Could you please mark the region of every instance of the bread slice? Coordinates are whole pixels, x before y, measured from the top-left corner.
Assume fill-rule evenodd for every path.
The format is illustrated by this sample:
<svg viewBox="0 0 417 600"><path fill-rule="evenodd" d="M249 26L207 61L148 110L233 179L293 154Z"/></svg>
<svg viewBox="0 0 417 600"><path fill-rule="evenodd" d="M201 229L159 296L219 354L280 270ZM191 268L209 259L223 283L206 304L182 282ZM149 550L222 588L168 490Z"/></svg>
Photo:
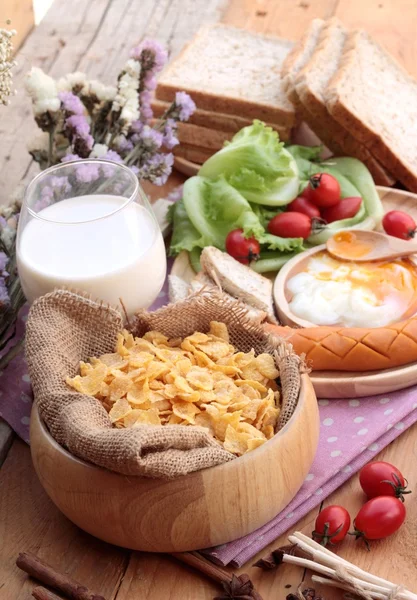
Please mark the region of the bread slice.
<svg viewBox="0 0 417 600"><path fill-rule="evenodd" d="M325 23L324 19L313 19L306 31L300 40L293 48L287 56L283 64L281 72L281 76L283 83L283 87L289 98L298 110L299 106L299 99L295 89L295 80L301 69L305 66L312 56Z"/></svg>
<svg viewBox="0 0 417 600"><path fill-rule="evenodd" d="M240 263L227 254L212 246L208 246L203 249L200 259L201 265L203 269L214 281L219 283L222 289L226 292L253 307L267 313L268 317L268 321L276 323L276 319L273 307L272 298L272 282L268 279L252 270L248 267Z"/></svg>
<svg viewBox="0 0 417 600"><path fill-rule="evenodd" d="M174 156L180 157L197 164L201 165L212 156L215 152L215 150L210 150L196 146L186 144L182 143L173 149Z"/></svg>
<svg viewBox="0 0 417 600"><path fill-rule="evenodd" d="M359 31L349 34L339 68L327 86L326 95L326 105L333 117L359 140L406 186L413 192L417 192L417 82L382 48L372 40L366 32Z"/></svg>
<svg viewBox="0 0 417 600"><path fill-rule="evenodd" d="M316 132L326 145L336 144L335 152L356 157L367 165L377 184L390 186L396 181L365 146L356 139L340 124L332 118L326 106L326 97L327 85L337 71L348 33L341 22L335 18L328 21L319 34L318 42L310 58L294 78L295 86L295 91L300 101L312 116L311 124ZM308 114L304 117L308 120Z"/></svg>
<svg viewBox="0 0 417 600"><path fill-rule="evenodd" d="M224 142L232 138L232 134L214 130L212 130L206 127L202 127L186 123L178 123L178 138L180 143L184 143L197 146L211 150L217 151L223 148Z"/></svg>
<svg viewBox="0 0 417 600"><path fill-rule="evenodd" d="M189 295L190 291L190 286L186 281L179 277L175 275L170 274L168 277L168 289L169 301L172 303L185 299Z"/></svg>
<svg viewBox="0 0 417 600"><path fill-rule="evenodd" d="M230 115L222 113L214 113L209 111L205 111L197 108L186 123L214 130L219 131L233 135L245 127L252 125L253 120L241 118L232 114ZM152 109L155 117L162 117L170 106L170 103L155 99L152 102ZM290 140L291 128L271 123L266 124L278 132L281 141L286 141Z"/></svg>
<svg viewBox="0 0 417 600"><path fill-rule="evenodd" d="M283 89L280 75L281 65L294 43L276 37L263 35L219 24L203 27L181 53L165 70L160 77L156 91L156 99L172 102L178 89L189 93L199 108L209 111L236 115L248 119L255 118L292 128L295 123L295 112Z"/></svg>

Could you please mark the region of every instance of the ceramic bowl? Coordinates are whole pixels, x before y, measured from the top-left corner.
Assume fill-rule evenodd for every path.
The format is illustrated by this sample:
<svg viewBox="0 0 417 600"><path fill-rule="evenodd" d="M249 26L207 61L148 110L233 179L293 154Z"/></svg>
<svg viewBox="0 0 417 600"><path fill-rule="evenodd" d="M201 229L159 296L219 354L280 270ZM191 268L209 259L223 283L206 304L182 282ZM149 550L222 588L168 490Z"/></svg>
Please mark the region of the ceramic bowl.
<svg viewBox="0 0 417 600"><path fill-rule="evenodd" d="M31 450L34 467L45 490L57 507L74 523L87 532L107 542L135 550L165 552L188 551L220 544L239 538L262 526L280 512L293 498L301 486L312 464L318 443L319 423L316 397L308 375L302 375L299 402L291 419L272 439L254 451L227 463L203 470L172 480L159 480L126 476L109 471L74 457L54 440L41 420L35 405L31 419Z"/></svg>

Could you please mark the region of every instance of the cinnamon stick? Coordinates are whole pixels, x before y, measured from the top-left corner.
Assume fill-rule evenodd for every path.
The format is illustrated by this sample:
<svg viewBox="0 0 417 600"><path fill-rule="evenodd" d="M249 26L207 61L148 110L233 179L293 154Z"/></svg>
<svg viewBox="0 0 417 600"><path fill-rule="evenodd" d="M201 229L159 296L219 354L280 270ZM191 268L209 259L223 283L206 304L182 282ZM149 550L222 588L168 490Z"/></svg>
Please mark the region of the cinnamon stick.
<svg viewBox="0 0 417 600"><path fill-rule="evenodd" d="M52 567L41 560L35 555L30 553L21 553L18 557L16 563L18 567L34 578L46 585L60 592L68 598L72 600L106 600L103 596L95 594L86 587L71 578L65 574L60 573Z"/></svg>
<svg viewBox="0 0 417 600"><path fill-rule="evenodd" d="M228 598L233 598L237 600L242 599L262 600L261 596L255 589L248 575L245 572L238 576L222 568L215 565L196 552L185 552L181 553L172 553L171 556L204 574L204 575L222 586L226 594L225 596L219 596L214 600L222 600Z"/></svg>
<svg viewBox="0 0 417 600"><path fill-rule="evenodd" d="M38 586L32 590L32 596L37 600L62 600L62 598L56 595L45 588L43 587Z"/></svg>

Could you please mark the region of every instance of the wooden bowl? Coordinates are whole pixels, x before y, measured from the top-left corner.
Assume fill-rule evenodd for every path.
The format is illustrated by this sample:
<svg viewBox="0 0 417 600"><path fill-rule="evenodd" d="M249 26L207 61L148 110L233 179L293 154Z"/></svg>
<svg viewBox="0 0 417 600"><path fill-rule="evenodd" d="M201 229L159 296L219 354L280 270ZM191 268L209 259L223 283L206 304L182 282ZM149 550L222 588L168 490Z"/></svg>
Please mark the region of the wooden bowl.
<svg viewBox="0 0 417 600"><path fill-rule="evenodd" d="M305 266L312 256L326 249L326 245L324 244L305 251L295 256L286 263L277 274L274 284L273 291L274 300L279 319L283 325L303 327L316 327L316 324L308 321L296 316L291 310L289 306L291 299L291 294L286 288L288 280L300 272L304 270Z"/></svg>
<svg viewBox="0 0 417 600"><path fill-rule="evenodd" d="M233 461L172 480L158 480L124 476L101 468L76 458L55 442L40 419L36 406L32 410L30 430L32 459L37 474L44 489L55 504L68 518L82 529L106 542L136 550L162 552L174 552L194 550L224 543L248 534L268 522L290 502L301 486L312 464L318 443L319 425L317 400L308 375L302 375L299 403L292 418L272 439L257 449Z"/></svg>

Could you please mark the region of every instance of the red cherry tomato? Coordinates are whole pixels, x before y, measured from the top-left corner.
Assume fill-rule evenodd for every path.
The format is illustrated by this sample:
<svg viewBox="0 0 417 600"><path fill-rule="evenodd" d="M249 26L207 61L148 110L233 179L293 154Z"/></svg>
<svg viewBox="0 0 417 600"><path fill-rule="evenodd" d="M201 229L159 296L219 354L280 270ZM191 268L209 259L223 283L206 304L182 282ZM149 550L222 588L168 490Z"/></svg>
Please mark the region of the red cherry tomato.
<svg viewBox="0 0 417 600"><path fill-rule="evenodd" d="M408 494L412 492L406 489L406 481L399 469L389 463L381 461L375 461L369 463L362 468L359 475L360 485L368 498L373 498L379 496L394 496L404 502L404 494Z"/></svg>
<svg viewBox="0 0 417 600"><path fill-rule="evenodd" d="M238 261L243 264L249 264L250 262L259 258L260 248L259 242L254 238L245 238L242 229L231 230L227 236L225 244L227 252Z"/></svg>
<svg viewBox="0 0 417 600"><path fill-rule="evenodd" d="M362 197L347 197L340 200L339 204L322 209L321 214L322 218L328 223L331 223L335 221L346 219L354 217L357 213L361 205L362 201Z"/></svg>
<svg viewBox="0 0 417 600"><path fill-rule="evenodd" d="M297 212L302 213L310 217L311 219L316 218L320 218L320 212L316 205L314 204L307 198L302 195L300 195L287 206L287 212Z"/></svg>
<svg viewBox="0 0 417 600"><path fill-rule="evenodd" d="M315 523L315 530L312 535L313 539L320 542L322 546L327 546L328 543L334 544L344 540L350 527L351 521L349 513L344 507L336 505L332 505L324 508L319 514Z"/></svg>
<svg viewBox="0 0 417 600"><path fill-rule="evenodd" d="M334 177L326 173L317 173L310 178L308 186L309 191L308 194L308 199L320 208L326 208L338 204L341 199L341 191L339 181Z"/></svg>
<svg viewBox="0 0 417 600"><path fill-rule="evenodd" d="M298 212L284 212L273 217L269 223L267 228L270 234L285 238L297 238L297 237L305 239L311 235L312 225L311 218L305 214Z"/></svg>
<svg viewBox="0 0 417 600"><path fill-rule="evenodd" d="M309 184L309 182L304 189L300 194L300 197L302 197L306 199L311 201L311 196L310 198L311 192L311 188Z"/></svg>
<svg viewBox="0 0 417 600"><path fill-rule="evenodd" d="M399 500L392 496L378 496L365 503L357 514L354 524L356 539L362 538L367 545L368 540L376 540L385 538L393 534L400 528L404 521L406 516L406 510L404 504Z"/></svg>
<svg viewBox="0 0 417 600"><path fill-rule="evenodd" d="M404 239L410 239L414 237L416 233L416 224L413 218L408 214L398 210L394 210L385 214L382 221L383 228L388 235Z"/></svg>

